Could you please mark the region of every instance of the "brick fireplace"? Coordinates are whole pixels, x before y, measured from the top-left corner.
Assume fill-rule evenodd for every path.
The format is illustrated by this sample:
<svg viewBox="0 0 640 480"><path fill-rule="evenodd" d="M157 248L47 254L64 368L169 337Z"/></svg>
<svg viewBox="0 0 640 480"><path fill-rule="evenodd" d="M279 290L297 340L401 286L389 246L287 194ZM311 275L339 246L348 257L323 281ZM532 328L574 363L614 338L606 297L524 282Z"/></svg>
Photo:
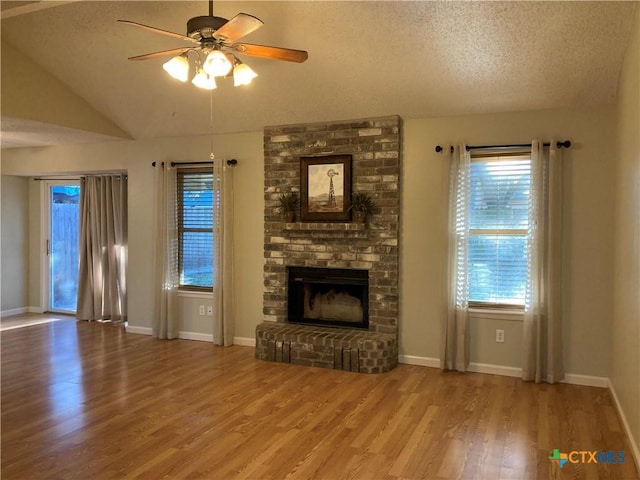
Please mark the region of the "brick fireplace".
<svg viewBox="0 0 640 480"><path fill-rule="evenodd" d="M263 307L264 321L256 329L256 357L260 359L370 373L380 373L394 368L397 363L398 323L399 213L401 154L401 119L397 116L339 122L267 127L264 132L265 192L264 283ZM347 222L304 222L286 223L277 210L279 193L300 190L300 157L347 154L352 156L352 192L369 192L373 196L376 208L366 224ZM366 307L366 323L350 325L355 319L320 318L315 314L303 315L303 321L288 320L291 314L290 298L297 287L296 280L304 278L317 285L306 301L316 309L319 301L331 306L339 299L356 311ZM311 273L357 272L366 282L366 299L362 299L361 287L325 288L326 281L315 277L291 276L289 272L308 267ZM341 306L338 313L328 314L334 317L346 316L347 307Z"/></svg>

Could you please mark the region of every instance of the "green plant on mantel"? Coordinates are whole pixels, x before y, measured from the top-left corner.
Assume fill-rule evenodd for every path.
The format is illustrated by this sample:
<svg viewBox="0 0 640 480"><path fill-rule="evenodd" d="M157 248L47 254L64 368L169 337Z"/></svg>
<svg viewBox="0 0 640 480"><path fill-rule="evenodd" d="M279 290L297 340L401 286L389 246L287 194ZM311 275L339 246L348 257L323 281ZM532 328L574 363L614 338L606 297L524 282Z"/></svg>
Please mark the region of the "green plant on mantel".
<svg viewBox="0 0 640 480"><path fill-rule="evenodd" d="M351 203L349 208L353 213L353 220L358 223L364 222L366 218L373 210L375 206L373 201L373 197L369 194L365 192L356 192L352 194Z"/></svg>
<svg viewBox="0 0 640 480"><path fill-rule="evenodd" d="M294 221L296 212L300 204L300 200L298 192L290 192L288 193L281 193L278 198L280 204L279 209L285 220L285 221L290 223Z"/></svg>

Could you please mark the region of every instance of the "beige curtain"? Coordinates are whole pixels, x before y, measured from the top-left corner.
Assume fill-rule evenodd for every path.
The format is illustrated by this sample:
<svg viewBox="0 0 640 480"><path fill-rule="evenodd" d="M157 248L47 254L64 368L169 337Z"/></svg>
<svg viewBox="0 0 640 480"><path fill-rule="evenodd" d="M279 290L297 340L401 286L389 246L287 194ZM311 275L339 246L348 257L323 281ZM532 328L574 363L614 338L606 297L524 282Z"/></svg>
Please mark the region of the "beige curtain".
<svg viewBox="0 0 640 480"><path fill-rule="evenodd" d="M154 303L152 335L160 339L171 339L178 338L180 327L177 311L177 298L179 283L178 257L177 214L176 198L177 194L177 180L176 169L166 163L156 166L154 174L154 225L153 236L155 240L154 247Z"/></svg>
<svg viewBox="0 0 640 480"><path fill-rule="evenodd" d="M529 275L525 300L525 310L523 330L523 379L529 381L554 383L564 379L562 340L562 304L561 300L562 268L561 244L562 240L562 193L561 156L553 141L547 150L541 141L535 140L532 142L531 171L532 180L528 240L528 263Z"/></svg>
<svg viewBox="0 0 640 480"><path fill-rule="evenodd" d="M214 309L213 340L214 344L227 346L233 344L235 319L233 289L233 167L227 165L225 161L214 161L213 170L213 217L213 303Z"/></svg>
<svg viewBox="0 0 640 480"><path fill-rule="evenodd" d="M470 155L464 144L453 148L450 161L449 202L449 249L448 256L449 260L448 277L448 311L443 323L440 360L441 368L449 370L466 371L469 363L468 276L468 268L467 264L468 252Z"/></svg>
<svg viewBox="0 0 640 480"><path fill-rule="evenodd" d="M80 320L99 321L110 320L114 322L127 321L127 296L126 273L128 242L127 237L127 177L122 174L112 176L92 176L82 177L79 206L80 210L80 258L76 317Z"/></svg>

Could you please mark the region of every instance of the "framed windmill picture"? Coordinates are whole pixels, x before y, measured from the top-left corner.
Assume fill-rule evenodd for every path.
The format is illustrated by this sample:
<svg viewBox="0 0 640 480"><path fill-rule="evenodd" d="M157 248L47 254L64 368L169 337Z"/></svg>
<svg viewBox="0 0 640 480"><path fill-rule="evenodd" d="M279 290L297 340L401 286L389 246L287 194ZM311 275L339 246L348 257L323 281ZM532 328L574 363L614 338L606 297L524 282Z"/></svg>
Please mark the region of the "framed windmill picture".
<svg viewBox="0 0 640 480"><path fill-rule="evenodd" d="M351 155L331 155L319 157L301 157L300 161L301 195L301 221L306 222L349 222L352 215L349 208L351 201L351 167L352 159Z"/></svg>

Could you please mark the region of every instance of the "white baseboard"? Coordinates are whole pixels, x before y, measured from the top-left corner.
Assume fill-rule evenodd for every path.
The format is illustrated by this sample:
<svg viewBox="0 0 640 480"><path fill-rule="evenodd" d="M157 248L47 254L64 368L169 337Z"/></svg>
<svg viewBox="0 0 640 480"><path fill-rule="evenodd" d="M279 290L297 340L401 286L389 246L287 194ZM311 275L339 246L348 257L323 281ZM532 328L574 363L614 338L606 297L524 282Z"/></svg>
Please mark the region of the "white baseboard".
<svg viewBox="0 0 640 480"><path fill-rule="evenodd" d="M468 372L498 375L512 377L522 377L522 369L518 367L514 367L498 365L471 362L468 367ZM609 378L567 373L564 379L561 383L606 388L609 386ZM437 368L440 368L440 359L431 357L423 357L408 355L399 355L399 363Z"/></svg>
<svg viewBox="0 0 640 480"><path fill-rule="evenodd" d="M5 310L0 312L0 317L6 317L10 316L23 314L28 313L42 314L46 311L40 307L30 306L27 307L22 307L13 309Z"/></svg>
<svg viewBox="0 0 640 480"><path fill-rule="evenodd" d="M188 340L203 341L211 343L213 342L213 334L205 334L193 332L179 332L179 338L182 339ZM255 338L238 337L234 337L233 342L234 345L255 347Z"/></svg>
<svg viewBox="0 0 640 480"><path fill-rule="evenodd" d="M180 331L177 338L188 340L201 341L206 342L213 343L213 334L207 334L192 332L188 332Z"/></svg>
<svg viewBox="0 0 640 480"><path fill-rule="evenodd" d="M26 307L19 307L21 308L16 308L12 309L4 310L0 312L0 317L6 317L23 314L28 312L28 308Z"/></svg>
<svg viewBox="0 0 640 480"><path fill-rule="evenodd" d="M126 328L126 332L128 333L137 334L148 335L152 335L152 329L148 327L140 327L128 325Z"/></svg>
<svg viewBox="0 0 640 480"><path fill-rule="evenodd" d="M190 332L180 331L178 338L186 340L201 341L212 343L213 341L213 335L194 332ZM127 333L147 335L152 335L152 328L133 326L130 325L126 327ZM234 337L234 345L247 346L255 347L255 338L241 337Z"/></svg>
<svg viewBox="0 0 640 480"><path fill-rule="evenodd" d="M640 450L635 438L634 437L618 398L618 397L611 381L607 378L608 388L612 395L614 402L616 408L623 425L625 432L631 446L632 451L637 469L640 470Z"/></svg>
<svg viewBox="0 0 640 480"><path fill-rule="evenodd" d="M241 337L234 337L234 345L244 346L255 347L256 343L255 338Z"/></svg>
<svg viewBox="0 0 640 480"><path fill-rule="evenodd" d="M188 340L202 341L209 342L213 342L213 338L212 334L205 334L193 332L186 332L182 331L178 333L178 338ZM153 330L149 327L144 327L132 326L130 325L125 328L127 333L147 335L153 335Z"/></svg>
<svg viewBox="0 0 640 480"><path fill-rule="evenodd" d="M519 368L496 365L477 363L470 363L467 370L470 372L499 375L513 377L517 377L521 376L521 369ZM399 363L411 365L415 365L436 368L440 368L440 359L431 357L422 357L407 355L399 355Z"/></svg>
<svg viewBox="0 0 640 480"><path fill-rule="evenodd" d="M468 371L478 373L497 375L512 377L522 377L522 369L517 367L478 363L471 362L468 367Z"/></svg>
<svg viewBox="0 0 640 480"><path fill-rule="evenodd" d="M209 342L213 342L213 336L210 334L206 334L191 332L186 332L180 331L177 338L188 340L202 341ZM146 335L152 336L153 332L152 328L148 327L141 327L128 325L126 328L127 333Z"/></svg>
<svg viewBox="0 0 640 480"><path fill-rule="evenodd" d="M576 385L599 387L602 388L607 388L609 385L609 379L605 377L600 377L585 375L577 374L565 373L565 378L559 383L564 383Z"/></svg>
<svg viewBox="0 0 640 480"><path fill-rule="evenodd" d="M422 357L407 355L399 355L398 359L399 363L403 364L412 365L423 366L427 367L440 368L440 360L437 358L426 357Z"/></svg>

